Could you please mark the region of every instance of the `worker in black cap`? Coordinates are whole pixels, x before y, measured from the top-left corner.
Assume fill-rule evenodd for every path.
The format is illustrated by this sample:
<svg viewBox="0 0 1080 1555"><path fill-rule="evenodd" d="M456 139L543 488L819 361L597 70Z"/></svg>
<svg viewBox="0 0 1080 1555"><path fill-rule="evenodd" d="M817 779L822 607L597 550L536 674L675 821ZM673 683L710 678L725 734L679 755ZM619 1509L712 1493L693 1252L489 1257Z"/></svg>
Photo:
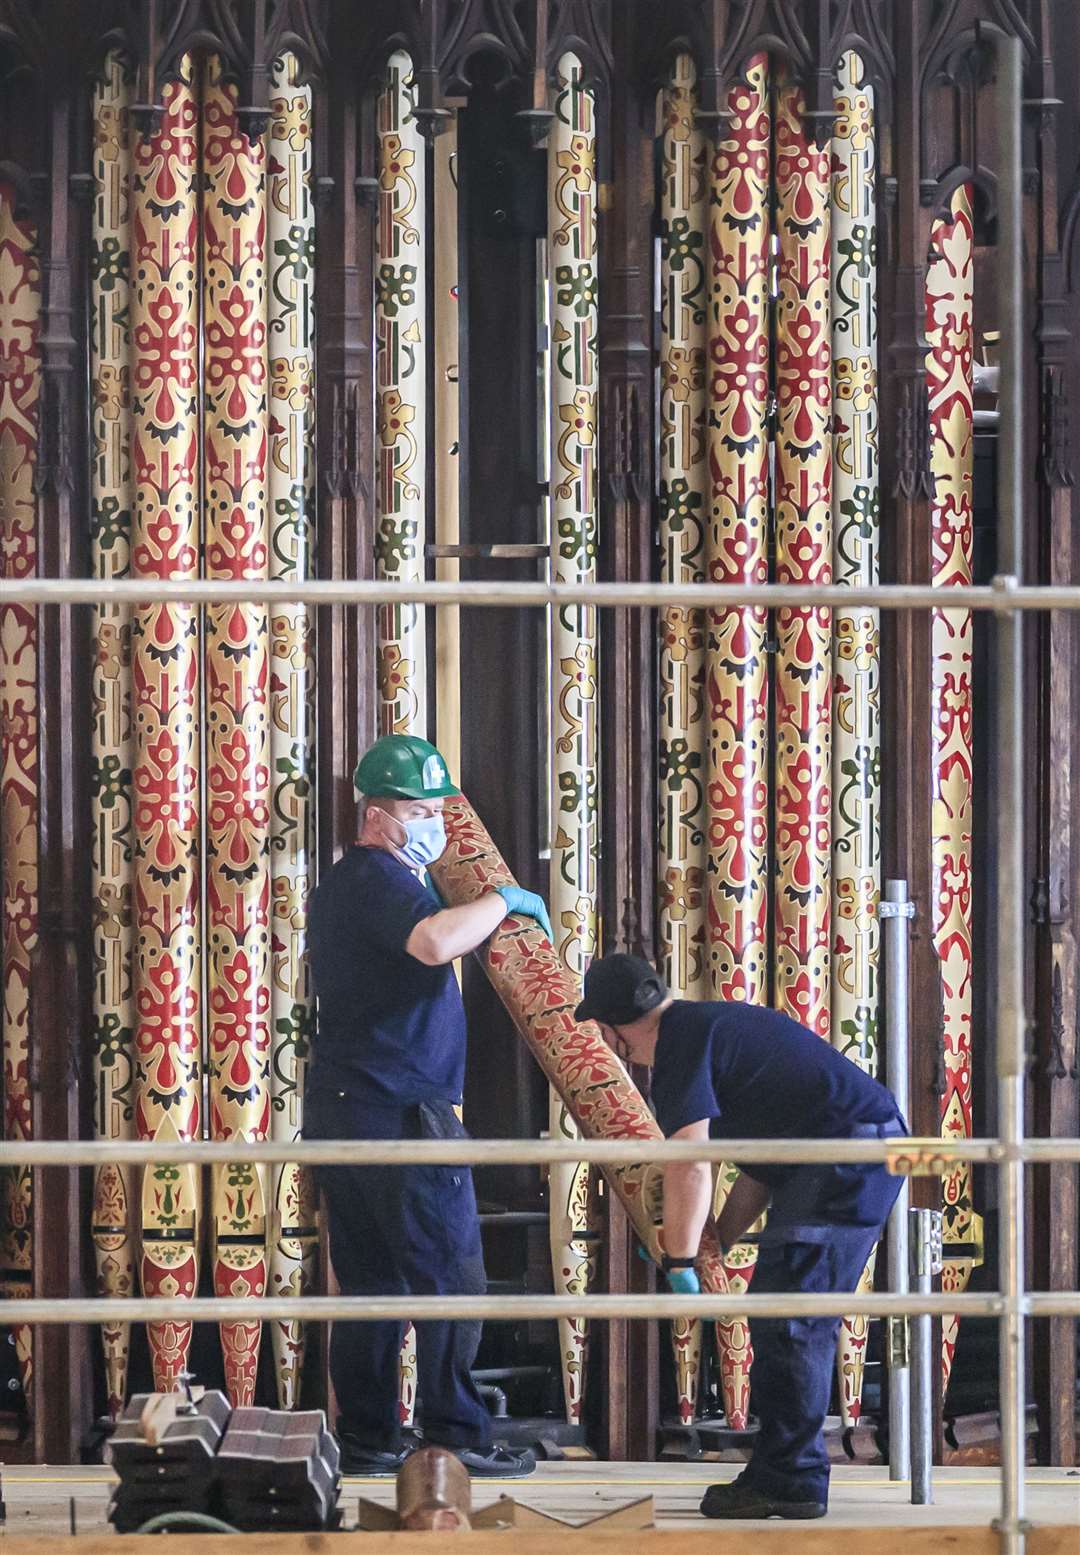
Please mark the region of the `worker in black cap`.
<svg viewBox="0 0 1080 1555"><path fill-rule="evenodd" d="M674 999L651 964L635 956L614 954L591 963L575 1018L595 1020L623 1060L652 1067L652 1100L659 1125L669 1139L880 1138L908 1132L891 1093L818 1036L776 1010L737 1002L692 1002ZM881 1162L831 1166L744 1164L716 1223L721 1244L727 1251L767 1209L753 1283L754 1293L854 1291L901 1186ZM709 1486L700 1509L709 1518L817 1518L827 1511L829 1466L822 1430L829 1403L839 1318L752 1319L752 1403L761 1425L750 1462L735 1481ZM713 1199L712 1173L708 1163L671 1163L664 1172L663 1266L672 1290L695 1294L699 1288L693 1266Z"/></svg>

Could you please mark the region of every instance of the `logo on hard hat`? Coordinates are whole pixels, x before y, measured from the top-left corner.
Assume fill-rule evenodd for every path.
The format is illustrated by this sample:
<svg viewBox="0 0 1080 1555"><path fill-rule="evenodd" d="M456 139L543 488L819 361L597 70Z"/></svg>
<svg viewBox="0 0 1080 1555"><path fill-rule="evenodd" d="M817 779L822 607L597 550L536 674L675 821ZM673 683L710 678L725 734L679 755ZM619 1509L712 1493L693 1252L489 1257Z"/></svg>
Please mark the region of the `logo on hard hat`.
<svg viewBox="0 0 1080 1555"><path fill-rule="evenodd" d="M448 776L441 759L437 754L433 754L425 760L422 771L422 783L425 790L438 789L448 782Z"/></svg>

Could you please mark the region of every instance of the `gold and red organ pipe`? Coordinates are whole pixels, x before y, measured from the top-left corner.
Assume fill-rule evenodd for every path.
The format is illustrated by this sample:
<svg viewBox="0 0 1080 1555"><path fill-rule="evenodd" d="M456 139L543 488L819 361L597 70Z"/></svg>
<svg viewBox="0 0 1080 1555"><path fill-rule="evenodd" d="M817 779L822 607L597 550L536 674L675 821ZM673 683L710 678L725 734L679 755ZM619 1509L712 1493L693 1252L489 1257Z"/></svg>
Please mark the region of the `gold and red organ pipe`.
<svg viewBox="0 0 1080 1555"><path fill-rule="evenodd" d="M91 626L94 649L91 689L91 860L93 903L93 1123L97 1139L130 1140L134 1124L134 1032L132 900L132 759L131 612L126 606L94 605ZM130 574L132 508L134 497L131 431L130 198L130 74L121 55L111 51L95 87L90 286L91 416L91 566L103 580ZM116 1297L132 1295L136 1282L136 1244L133 1221L136 1174L130 1166L109 1163L94 1170L92 1225L98 1295ZM108 1413L115 1419L125 1403L131 1325L115 1322L102 1326Z"/></svg>
<svg viewBox="0 0 1080 1555"><path fill-rule="evenodd" d="M972 1136L972 808L973 804L972 697L973 625L971 611L943 607L932 613L932 822L933 941L941 967L945 1088L941 1104L941 1135L947 1139ZM973 461L974 240L971 186L966 184L953 191L947 210L933 223L926 279L926 324L931 468L934 478L931 518L932 584L943 589L972 582L973 542L972 497ZM973 1211L971 1165L962 1164L943 1179L945 1245L964 1248L963 1255L945 1258L942 1290L963 1292L974 1266L982 1261L982 1218ZM953 1316L942 1324L943 1387L947 1389L955 1350L958 1320Z"/></svg>
<svg viewBox="0 0 1080 1555"><path fill-rule="evenodd" d="M188 606L172 603L135 608L132 619L132 668L134 835L135 1136L145 1140L196 1139L201 1133L202 1058L200 792L200 668L198 611ZM198 186L198 121L191 62L185 58L177 78L162 87L162 123L150 135L136 127L132 145L132 432L135 487L131 561L133 576L176 580L199 577ZM197 1292L200 1182L194 1166L146 1168L142 1183L141 1283L146 1296L191 1297ZM192 1325L163 1320L148 1327L155 1388L175 1391L186 1368Z"/></svg>
<svg viewBox="0 0 1080 1555"><path fill-rule="evenodd" d="M551 292L551 435L550 574L553 582L592 582L597 574L597 481L598 319L596 133L594 96L579 58L567 53L557 63L548 151L548 264ZM596 950L599 830L598 633L595 606L560 606L553 611L550 702L551 758L550 913L559 960L578 985ZM590 1230L590 1171L587 1163L553 1165L549 1171L550 1233L553 1279L558 1294L586 1294L595 1260L593 1244L581 1234ZM584 1318L559 1320L566 1415L572 1423L581 1419L588 1333ZM574 1123L560 1096L550 1094L549 1127L553 1138L574 1138Z"/></svg>
<svg viewBox="0 0 1080 1555"><path fill-rule="evenodd" d="M748 583L768 580L769 468L768 437L771 116L767 57L758 54L729 93L728 112L712 154L708 238L708 454L711 501L707 541L707 570L710 581ZM756 608L709 611L707 626L707 870L709 969L712 998L762 1003L768 997L768 612ZM749 1415L750 1337L746 1320L736 1319L716 1325L725 1414L734 1428L745 1429ZM729 1253L725 1269L732 1289L747 1289L757 1254L752 1244L743 1244ZM721 1169L718 1204L737 1174L732 1168Z"/></svg>
<svg viewBox="0 0 1080 1555"><path fill-rule="evenodd" d="M776 581L812 585L832 581L832 501L830 289L830 162L828 146L818 148L806 130L801 89L786 84L777 91L775 192L779 263L776 321ZM831 730L832 654L830 612L820 607L781 608L777 614L775 805L775 1003L792 1017L827 1039L830 1029Z"/></svg>
<svg viewBox="0 0 1080 1555"><path fill-rule="evenodd" d="M831 276L831 322L833 369L833 568L835 582L866 587L879 582L879 526L876 217L876 132L873 89L860 56L848 51L838 64L832 149ZM833 625L832 816L833 820L831 1042L868 1073L877 1074L880 934L879 916L881 852L879 610L865 607L836 610ZM860 1418L868 1319L856 1316L844 1319L837 1356L841 1425L852 1428ZM868 1262L858 1289L872 1289L876 1251Z"/></svg>
<svg viewBox="0 0 1080 1555"><path fill-rule="evenodd" d="M300 583L312 576L315 505L314 215L312 182L311 87L299 81L299 62L291 53L276 61L271 80L271 113L267 143L268 368L270 577ZM314 610L297 603L272 608L270 623L272 989L271 1137L276 1141L297 1139L301 1133L305 1074L312 1015L306 957L307 899L314 882ZM274 1166L269 1203L271 1219L268 1290L274 1295L304 1295L314 1290L317 1259L316 1192L311 1171L293 1162ZM306 1325L296 1319L271 1324L279 1407L297 1408L304 1360Z"/></svg>
<svg viewBox="0 0 1080 1555"><path fill-rule="evenodd" d="M205 617L208 991L207 1057L211 1138L252 1143L270 1135L270 677L267 609L260 604L208 606ZM204 66L202 114L203 190L205 572L209 578L260 581L268 570L266 487L268 459L267 388L265 146L242 127L236 109L237 88L223 80L217 59ZM244 1162L241 1150L235 1162L212 1171L212 1265L214 1293L220 1297L260 1297L267 1288L268 1196L266 1170ZM253 1403L261 1327L255 1310L252 1321L221 1324L227 1390L236 1407Z"/></svg>
<svg viewBox="0 0 1080 1555"><path fill-rule="evenodd" d="M705 576L705 514L708 489L705 425L706 270L707 159L704 138L695 125L696 70L690 56L679 54L661 100L660 351L660 557L662 582L701 582ZM661 610L658 667L659 708L658 815L658 966L669 987L679 997L702 998L707 984L705 870L705 786L704 625L701 612L676 608ZM671 1321L679 1420L689 1424L696 1414L701 1354L701 1322L677 1317Z"/></svg>

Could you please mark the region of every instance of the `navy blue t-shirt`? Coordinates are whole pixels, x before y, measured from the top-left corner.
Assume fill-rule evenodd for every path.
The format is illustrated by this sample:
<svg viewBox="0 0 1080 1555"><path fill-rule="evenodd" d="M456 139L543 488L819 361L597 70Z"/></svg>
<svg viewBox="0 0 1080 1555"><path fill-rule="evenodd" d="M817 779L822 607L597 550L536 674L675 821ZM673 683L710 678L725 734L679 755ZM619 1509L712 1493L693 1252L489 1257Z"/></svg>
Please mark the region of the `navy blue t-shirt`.
<svg viewBox="0 0 1080 1555"><path fill-rule="evenodd" d="M357 1097L382 1106L411 1106L434 1100L461 1102L467 1029L460 991L451 964L429 968L404 950L415 925L441 909L441 903L408 867L385 851L354 844L321 880L310 901L308 945L310 965L318 1004L317 1032L314 1043L315 1070L347 1085Z"/></svg>
<svg viewBox="0 0 1080 1555"><path fill-rule="evenodd" d="M667 1137L693 1122L710 1119L710 1137L734 1139L847 1137L853 1124L888 1122L898 1116L893 1094L822 1039L779 1011L745 1003L676 1001L661 1017L652 1075L652 1099L659 1125ZM740 1169L775 1188L788 1179L798 1167L746 1163Z"/></svg>

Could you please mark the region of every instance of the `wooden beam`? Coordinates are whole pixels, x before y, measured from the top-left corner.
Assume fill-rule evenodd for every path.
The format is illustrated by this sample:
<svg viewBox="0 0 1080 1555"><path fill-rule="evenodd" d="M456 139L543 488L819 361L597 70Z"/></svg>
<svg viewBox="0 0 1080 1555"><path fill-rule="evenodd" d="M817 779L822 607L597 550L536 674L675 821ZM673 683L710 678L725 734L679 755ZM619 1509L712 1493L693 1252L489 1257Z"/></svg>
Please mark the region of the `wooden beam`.
<svg viewBox="0 0 1080 1555"><path fill-rule="evenodd" d="M710 1555L787 1555L797 1540L799 1555L861 1555L868 1547L877 1555L997 1555L1000 1540L990 1526L849 1526L828 1522L799 1526L796 1537L786 1524L727 1525L702 1519L685 1529L596 1531L559 1528L537 1532L514 1531L511 1537L515 1555L653 1555L661 1544L666 1555L703 1555L707 1539ZM435 1541L429 1533L365 1532L356 1533L258 1534L259 1555L293 1555L301 1547L306 1555L396 1555L433 1550ZM112 1537L6 1537L4 1555L116 1555L117 1540ZM169 1555L251 1555L252 1536L177 1532L169 1536ZM1075 1527L1053 1525L1032 1528L1027 1535L1027 1555L1075 1555ZM507 1546L507 1533L497 1531L454 1533L454 1555L495 1555ZM123 1548L130 1555L153 1555L161 1548L157 1535L124 1537Z"/></svg>

